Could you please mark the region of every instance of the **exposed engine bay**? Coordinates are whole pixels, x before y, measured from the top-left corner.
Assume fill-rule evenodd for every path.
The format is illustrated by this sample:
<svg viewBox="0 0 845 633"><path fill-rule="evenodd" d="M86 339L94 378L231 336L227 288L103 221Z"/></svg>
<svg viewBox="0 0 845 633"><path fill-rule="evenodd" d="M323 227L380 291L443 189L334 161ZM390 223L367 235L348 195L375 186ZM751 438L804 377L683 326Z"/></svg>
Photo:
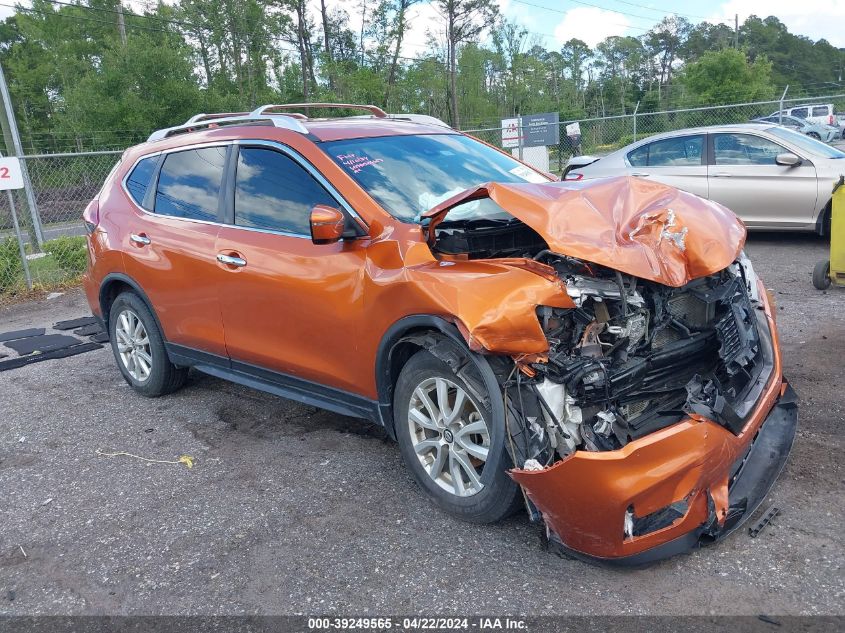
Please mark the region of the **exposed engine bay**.
<svg viewBox="0 0 845 633"><path fill-rule="evenodd" d="M529 257L552 267L576 306L568 309L539 306L536 313L549 344L548 361L512 364L502 382L505 395L511 451L514 463L525 469L542 469L577 450L606 451L619 449L631 441L667 427L694 413L718 422L736 434L769 374L771 353L768 330L761 318L756 276L744 255L724 270L676 288L641 279L599 265L549 252L540 236L517 220L505 221L443 222L437 233L436 250L450 257L460 253L469 258Z"/></svg>

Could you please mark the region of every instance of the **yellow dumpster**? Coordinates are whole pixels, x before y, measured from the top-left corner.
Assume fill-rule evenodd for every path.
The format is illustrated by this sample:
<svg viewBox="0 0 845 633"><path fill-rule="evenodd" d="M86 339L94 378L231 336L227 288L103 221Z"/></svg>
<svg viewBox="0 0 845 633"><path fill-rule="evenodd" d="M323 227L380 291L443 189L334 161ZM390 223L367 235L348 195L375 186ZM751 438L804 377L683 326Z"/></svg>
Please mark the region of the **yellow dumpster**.
<svg viewBox="0 0 845 633"><path fill-rule="evenodd" d="M813 285L820 290L827 289L831 283L841 286L845 286L845 176L840 176L839 181L834 185L831 210L830 247L830 259L818 262L813 270Z"/></svg>

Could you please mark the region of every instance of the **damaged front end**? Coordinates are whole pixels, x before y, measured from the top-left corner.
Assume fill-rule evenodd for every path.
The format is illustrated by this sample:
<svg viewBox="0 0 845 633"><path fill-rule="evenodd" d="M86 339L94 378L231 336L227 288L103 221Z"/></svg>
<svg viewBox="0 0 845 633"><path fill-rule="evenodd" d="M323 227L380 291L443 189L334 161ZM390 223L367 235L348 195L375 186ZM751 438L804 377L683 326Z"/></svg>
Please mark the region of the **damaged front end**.
<svg viewBox="0 0 845 633"><path fill-rule="evenodd" d="M794 395L782 378L776 332L767 294L741 250L745 235L715 216L723 238L714 248L664 203L678 191L652 190L654 202L646 211L640 208L613 218L615 241L602 250L595 244L564 242L565 228L578 222L549 212L544 224L531 214L531 203L563 201L565 195L548 186L544 200L492 184L482 192L520 218L509 226L442 222L431 235L433 249L448 258L461 254L466 258L527 257L548 267L571 299L569 307L537 306L536 314L549 347L547 353L515 356L498 371L505 401L509 449L516 468L510 472L526 493L532 517L544 519L550 543L572 554L614 563L645 564L723 537L749 516L764 498L784 464L794 436L797 417ZM702 212L694 221L699 227L714 218ZM682 198L687 207L696 201Z"/></svg>
<svg viewBox="0 0 845 633"><path fill-rule="evenodd" d="M547 256L564 281L576 307L569 309L538 307L538 317L549 341L548 360L522 365L504 386L514 462L522 466L511 473L546 521L550 542L568 551L617 562L643 564L725 535L755 509L773 482L791 446L796 417L793 398L781 398L774 420L761 425L775 398L785 395L765 294L745 257L718 273L672 288L564 257ZM753 472L754 481L741 480Z"/></svg>
<svg viewBox="0 0 845 633"><path fill-rule="evenodd" d="M766 323L758 323L759 296L750 290L749 278L756 285L750 264L738 264L675 289L567 258L547 256L563 280L576 307L571 309L538 307L538 317L549 342L548 361L523 367L533 377L519 388L532 393L535 440L527 449L523 459L549 465L554 455L565 458L576 446L595 451L617 450L634 440L674 424L693 413L715 421L738 434L772 371L771 343Z"/></svg>

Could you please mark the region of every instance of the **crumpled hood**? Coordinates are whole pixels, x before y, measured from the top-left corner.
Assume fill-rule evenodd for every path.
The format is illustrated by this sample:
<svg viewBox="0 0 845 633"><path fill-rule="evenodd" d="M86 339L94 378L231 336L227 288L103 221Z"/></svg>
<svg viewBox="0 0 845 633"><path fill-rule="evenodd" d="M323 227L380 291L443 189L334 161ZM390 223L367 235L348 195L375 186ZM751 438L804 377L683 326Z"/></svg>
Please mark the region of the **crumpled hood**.
<svg viewBox="0 0 845 633"><path fill-rule="evenodd" d="M581 182L519 183L487 183L467 190L437 205L422 216L429 220L428 230L429 241L433 242L434 229L452 208L463 202L488 197L509 213L535 230L545 241L553 252L598 264L641 278L676 287L682 286L693 279L715 273L727 267L737 258L745 243L746 231L743 224L730 210L716 203L663 184L634 177L615 177Z"/></svg>

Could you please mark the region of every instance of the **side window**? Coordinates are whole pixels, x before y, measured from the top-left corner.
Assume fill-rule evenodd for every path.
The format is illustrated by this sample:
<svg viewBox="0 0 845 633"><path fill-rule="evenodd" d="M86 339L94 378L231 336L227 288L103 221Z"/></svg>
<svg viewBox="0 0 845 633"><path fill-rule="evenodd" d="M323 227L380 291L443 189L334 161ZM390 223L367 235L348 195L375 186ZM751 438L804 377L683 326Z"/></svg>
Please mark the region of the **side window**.
<svg viewBox="0 0 845 633"><path fill-rule="evenodd" d="M714 153L716 165L775 165L777 155L786 151L783 147L769 140L755 136L743 134L715 134L714 139Z"/></svg>
<svg viewBox="0 0 845 633"><path fill-rule="evenodd" d="M218 203L226 156L226 147L213 147L176 152L167 155L160 171L155 201L155 213L170 216L213 221L218 220Z"/></svg>
<svg viewBox="0 0 845 633"><path fill-rule="evenodd" d="M158 156L142 159L138 163L127 178L126 185L129 194L135 203L143 207L143 202L157 163Z"/></svg>
<svg viewBox="0 0 845 633"><path fill-rule="evenodd" d="M804 107L800 108L795 108L790 111L791 115L802 119L806 119L808 115L808 108Z"/></svg>
<svg viewBox="0 0 845 633"><path fill-rule="evenodd" d="M704 135L695 135L659 140L637 149L628 154L628 160L631 165L636 167L643 166L657 167L668 166L693 166L701 164L702 152L704 145Z"/></svg>
<svg viewBox="0 0 845 633"><path fill-rule="evenodd" d="M815 106L812 110L812 116L817 117L828 116L828 106Z"/></svg>
<svg viewBox="0 0 845 633"><path fill-rule="evenodd" d="M262 148L241 148L237 168L234 207L235 225L272 230L310 236L310 212L314 205L321 204L336 207L337 202L307 171L291 158L274 150Z"/></svg>
<svg viewBox="0 0 845 633"><path fill-rule="evenodd" d="M630 152L627 156L628 161L632 167L643 167L648 165L648 161L649 145L645 145Z"/></svg>

